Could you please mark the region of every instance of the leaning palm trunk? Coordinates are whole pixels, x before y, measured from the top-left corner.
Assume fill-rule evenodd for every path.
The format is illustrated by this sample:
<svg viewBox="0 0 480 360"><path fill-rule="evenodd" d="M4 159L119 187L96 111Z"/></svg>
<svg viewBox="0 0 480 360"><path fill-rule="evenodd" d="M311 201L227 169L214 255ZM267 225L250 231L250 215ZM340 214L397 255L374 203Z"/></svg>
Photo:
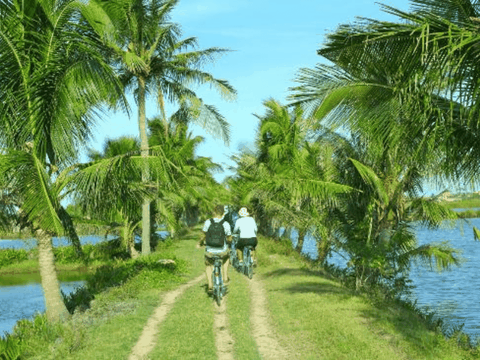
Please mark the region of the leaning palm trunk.
<svg viewBox="0 0 480 360"><path fill-rule="evenodd" d="M138 86L139 94L138 92L139 126L141 142L141 151L142 157L147 158L148 156L148 139L146 131L145 95L145 79L142 77L138 77ZM142 205L142 255L146 255L150 253L150 212L150 200L145 199ZM142 172L142 180L145 184L149 179L148 175L149 169L146 160Z"/></svg>
<svg viewBox="0 0 480 360"><path fill-rule="evenodd" d="M304 240L306 233L306 231L304 230L300 230L299 232L297 245L295 249L298 253L301 253L303 248Z"/></svg>
<svg viewBox="0 0 480 360"><path fill-rule="evenodd" d="M127 217L124 221L123 232L123 239L125 243L127 250L130 254L133 259L139 258L139 254L136 250L134 246L133 229L131 224Z"/></svg>
<svg viewBox="0 0 480 360"><path fill-rule="evenodd" d="M52 243L52 237L42 230L36 230L36 236L38 244L39 258L39 265L42 287L44 291L47 318L49 321L56 322L61 321L68 317L69 313L63 301L61 294L54 261L54 257Z"/></svg>

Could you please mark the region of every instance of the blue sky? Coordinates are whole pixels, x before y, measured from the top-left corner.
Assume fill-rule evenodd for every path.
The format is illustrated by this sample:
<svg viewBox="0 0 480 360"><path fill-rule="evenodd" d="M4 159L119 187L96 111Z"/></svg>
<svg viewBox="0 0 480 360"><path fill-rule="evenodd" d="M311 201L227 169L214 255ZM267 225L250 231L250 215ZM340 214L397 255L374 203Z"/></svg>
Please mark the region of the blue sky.
<svg viewBox="0 0 480 360"><path fill-rule="evenodd" d="M273 97L284 104L289 93L288 88L295 85L293 80L298 69L305 67L313 67L324 60L315 53L323 42L325 34L335 30L339 24L354 22L356 17L365 17L383 20L395 19L382 11L379 5L372 0L300 0L294 1L274 0L182 0L172 14L172 21L182 24L183 37L194 36L198 38L200 48L221 47L233 50L216 61L215 65L204 68L218 78L226 79L234 86L238 93L237 100L227 102L208 87L196 88L197 94L208 104L215 105L231 125L231 144L227 147L220 139L215 139L197 126L191 126L192 134L205 136L205 142L198 148L197 155L211 157L214 161L223 165L233 165L229 158L243 144L251 144L254 140L259 120L252 114L263 114L263 101ZM114 138L124 135L138 136L137 114L135 105L132 101L132 114L129 119L125 113L109 113L98 125L94 133L95 137L90 146L100 151L106 138ZM403 10L409 10L409 0L390 0L382 3ZM158 115L159 111L154 101L150 100L147 104L147 118ZM226 172L214 175L219 182L231 172Z"/></svg>

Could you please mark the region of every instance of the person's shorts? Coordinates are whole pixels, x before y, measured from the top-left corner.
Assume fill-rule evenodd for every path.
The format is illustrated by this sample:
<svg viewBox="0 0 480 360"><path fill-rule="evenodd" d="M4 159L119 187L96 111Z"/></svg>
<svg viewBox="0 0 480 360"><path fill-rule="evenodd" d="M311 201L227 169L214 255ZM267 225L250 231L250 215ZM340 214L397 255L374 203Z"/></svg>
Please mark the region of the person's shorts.
<svg viewBox="0 0 480 360"><path fill-rule="evenodd" d="M217 253L205 252L205 265L213 265L214 263L214 257L216 256L220 256L222 259L222 263L225 263L228 258L229 260L229 249L226 250L220 253Z"/></svg>
<svg viewBox="0 0 480 360"><path fill-rule="evenodd" d="M258 241L256 237L252 237L254 238L240 238L237 243L236 246L237 249L242 250L246 246L251 246L255 249L258 243Z"/></svg>

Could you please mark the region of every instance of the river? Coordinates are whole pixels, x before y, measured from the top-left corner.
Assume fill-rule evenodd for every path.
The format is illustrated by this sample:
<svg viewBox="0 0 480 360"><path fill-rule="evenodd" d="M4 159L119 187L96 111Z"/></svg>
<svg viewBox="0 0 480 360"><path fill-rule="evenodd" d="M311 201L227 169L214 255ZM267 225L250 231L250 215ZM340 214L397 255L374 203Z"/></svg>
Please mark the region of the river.
<svg viewBox="0 0 480 360"><path fill-rule="evenodd" d="M36 313L45 311L45 307L43 291L40 283L32 282L27 284L10 286L0 286L0 337L6 332L11 332L19 319L28 318L32 318ZM29 249L36 246L36 239L27 239L25 240L0 240L0 248ZM84 281L69 281L60 283L62 291L67 295L84 284ZM89 236L80 236L80 241L82 245L87 244L95 244L104 240L104 236L97 236L91 235ZM52 242L54 246L65 246L69 242L63 237L58 238L54 237ZM157 231L163 238L168 234L166 231ZM107 239L114 238L109 235Z"/></svg>
<svg viewBox="0 0 480 360"><path fill-rule="evenodd" d="M446 227L435 230L430 230L419 226L415 229L419 245L437 242L448 241L452 247L462 251L461 255L466 261L460 266L451 268L450 270L439 273L421 265L413 265L410 278L414 287L412 301L417 301L417 306L426 311L433 311L450 326L464 324L463 331L474 338L480 335L480 304L478 300L480 296L480 252L480 242L474 240L472 226L480 228L480 218L457 220L455 228ZM313 258L317 257L316 243L313 239L307 236L304 241L303 253ZM338 266L345 266L346 260L334 253L327 261ZM292 230L291 237L293 246L296 245L298 234Z"/></svg>
<svg viewBox="0 0 480 360"><path fill-rule="evenodd" d="M444 241L448 240L453 247L463 251L462 255L466 261L462 266L453 268L449 271L438 273L419 266L414 266L410 276L415 287L414 294L418 306L424 309L434 310L451 325L464 324L463 331L473 336L480 335L480 304L477 300L480 296L480 269L480 243L473 240L472 225L480 229L480 218L466 220L458 220L456 228L444 228L436 230L430 230L420 227L416 229L419 244ZM17 319L32 317L35 313L44 311L44 303L42 290L40 284L29 284L20 286L8 286L0 287L0 334L11 331ZM1 240L0 247L28 248L36 244L20 240ZM304 243L304 253L314 258L318 255L314 240L307 236ZM61 284L63 292L68 293L83 282L66 282ZM95 243L104 239L99 237L81 237L81 243ZM338 256L333 256L328 261L341 265L346 263ZM293 230L291 234L292 244L296 245L297 235ZM66 242L61 239L56 239L53 244L62 245Z"/></svg>

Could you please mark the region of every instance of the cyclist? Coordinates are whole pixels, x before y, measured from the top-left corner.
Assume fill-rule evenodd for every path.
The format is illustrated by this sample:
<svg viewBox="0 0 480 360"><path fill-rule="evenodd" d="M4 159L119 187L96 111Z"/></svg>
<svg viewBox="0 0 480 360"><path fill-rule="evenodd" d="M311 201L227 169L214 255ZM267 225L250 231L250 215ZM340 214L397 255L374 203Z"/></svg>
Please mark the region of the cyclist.
<svg viewBox="0 0 480 360"><path fill-rule="evenodd" d="M206 220L204 224L203 231L205 234L204 238L199 241L198 246L206 245L205 256L205 263L206 267L205 272L207 278L208 292L211 293L213 289L212 276L214 262L213 255L220 255L222 258L222 277L224 280L224 285L227 285L229 281L228 275L229 255L229 249L228 245L231 241L231 228L228 222L225 221L223 217L224 213L224 207L221 205L217 205L214 210L212 218Z"/></svg>
<svg viewBox="0 0 480 360"><path fill-rule="evenodd" d="M251 256L255 266L256 266L256 262L255 251L258 241L256 236L257 232L257 226L254 218L250 216L247 207L242 207L238 213L240 218L236 221L233 233L239 233L239 239L236 246L237 251L237 255L240 261L240 266L243 266L243 250L245 246L252 246Z"/></svg>

